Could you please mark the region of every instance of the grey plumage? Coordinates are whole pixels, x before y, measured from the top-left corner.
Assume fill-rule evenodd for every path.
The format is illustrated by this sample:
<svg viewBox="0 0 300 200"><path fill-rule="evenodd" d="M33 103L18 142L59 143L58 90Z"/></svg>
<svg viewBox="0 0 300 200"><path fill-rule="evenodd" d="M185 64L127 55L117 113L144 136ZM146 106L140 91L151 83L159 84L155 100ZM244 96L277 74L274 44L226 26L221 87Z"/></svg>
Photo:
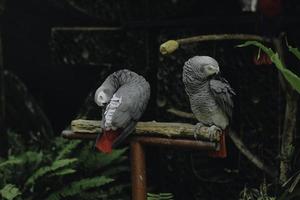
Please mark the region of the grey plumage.
<svg viewBox="0 0 300 200"><path fill-rule="evenodd" d="M233 104L232 97L235 93L226 80L222 78L217 78L216 76L219 72L219 67L218 62L214 59L210 57L206 56L196 56L191 58L184 64L183 71L183 80L185 87L185 89L189 97L191 108L195 116L203 125L210 126L214 125L224 130L228 125L232 115Z"/></svg>
<svg viewBox="0 0 300 200"><path fill-rule="evenodd" d="M97 90L95 94L95 102L100 106L104 106L105 113L103 113L102 122L103 122L102 126L105 131L122 129L122 131L119 137L114 141L113 146L114 147L118 145L124 139L133 131L137 122L140 118L145 110L149 100L150 96L150 87L149 83L145 79L145 78L127 69L123 69L116 72L108 76L106 80L103 83Z"/></svg>

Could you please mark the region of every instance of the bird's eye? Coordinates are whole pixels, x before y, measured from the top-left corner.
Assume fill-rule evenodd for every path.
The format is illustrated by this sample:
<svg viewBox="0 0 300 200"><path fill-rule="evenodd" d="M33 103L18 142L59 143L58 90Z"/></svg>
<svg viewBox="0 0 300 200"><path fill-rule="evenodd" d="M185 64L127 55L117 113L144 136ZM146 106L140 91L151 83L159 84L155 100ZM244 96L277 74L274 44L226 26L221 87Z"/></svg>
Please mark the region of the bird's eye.
<svg viewBox="0 0 300 200"><path fill-rule="evenodd" d="M208 70L213 70L215 68L213 66L209 65L208 68Z"/></svg>

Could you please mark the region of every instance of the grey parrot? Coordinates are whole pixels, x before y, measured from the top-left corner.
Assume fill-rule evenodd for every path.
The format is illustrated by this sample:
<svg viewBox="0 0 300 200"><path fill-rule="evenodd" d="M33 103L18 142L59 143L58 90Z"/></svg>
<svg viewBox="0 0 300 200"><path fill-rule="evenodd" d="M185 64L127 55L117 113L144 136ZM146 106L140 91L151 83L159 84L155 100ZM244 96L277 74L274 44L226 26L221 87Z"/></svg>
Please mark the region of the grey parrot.
<svg viewBox="0 0 300 200"><path fill-rule="evenodd" d="M212 138L221 133L227 128L232 117L233 103L232 97L236 94L225 79L218 76L220 70L218 62L214 58L207 56L194 56L185 62L183 69L183 82L185 86L185 90L189 98L191 109L195 116L199 122L196 127L199 131L202 126L209 126L208 130L211 137ZM224 137L224 134L220 135ZM220 147L224 149L226 147ZM223 157L224 155L219 156ZM221 140L222 143L222 137Z"/></svg>
<svg viewBox="0 0 300 200"><path fill-rule="evenodd" d="M123 69L115 72L108 76L101 86L95 91L95 103L102 108L102 126L103 133L98 135L95 147L99 150L105 153L109 153L125 139L128 135L134 131L136 123L139 120L146 108L150 97L150 85L145 79L145 78L127 69Z"/></svg>

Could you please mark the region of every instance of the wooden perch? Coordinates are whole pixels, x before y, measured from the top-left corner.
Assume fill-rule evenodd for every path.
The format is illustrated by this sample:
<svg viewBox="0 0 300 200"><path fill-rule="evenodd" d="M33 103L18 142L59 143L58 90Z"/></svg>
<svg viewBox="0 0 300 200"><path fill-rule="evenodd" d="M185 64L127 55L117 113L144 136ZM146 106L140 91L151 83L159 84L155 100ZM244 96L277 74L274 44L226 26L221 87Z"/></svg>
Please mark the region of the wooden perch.
<svg viewBox="0 0 300 200"><path fill-rule="evenodd" d="M195 126L191 124L183 123L176 123L158 122L153 121L149 122L138 122L135 130L134 135L143 136L149 135L153 136L157 136L169 138L192 138L196 137L201 140L208 141L210 137L209 136L208 127L202 127L199 132L195 132ZM87 135L87 139L94 136L91 136L102 132L101 126L101 121L85 120L80 119L78 120L73 120L71 123L71 131L78 134L82 136L85 134ZM212 142L218 142L220 139L219 134L214 134L218 136L212 138ZM68 132L65 132L64 135L68 135Z"/></svg>
<svg viewBox="0 0 300 200"><path fill-rule="evenodd" d="M254 40L262 42L270 42L272 41L268 38L263 37L258 35L244 34L220 34L218 35L202 35L185 38L174 40L170 40L162 44L161 43L160 50L161 54L165 55L166 54L170 54L179 48L180 45L188 44L193 43L206 41L210 41L229 40Z"/></svg>

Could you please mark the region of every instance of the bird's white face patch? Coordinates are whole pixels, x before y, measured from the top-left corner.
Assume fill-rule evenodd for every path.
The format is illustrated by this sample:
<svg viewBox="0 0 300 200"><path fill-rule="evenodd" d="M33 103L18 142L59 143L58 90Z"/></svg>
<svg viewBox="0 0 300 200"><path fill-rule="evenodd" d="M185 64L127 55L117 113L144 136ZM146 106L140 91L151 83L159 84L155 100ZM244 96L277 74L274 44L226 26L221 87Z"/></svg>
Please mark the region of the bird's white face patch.
<svg viewBox="0 0 300 200"><path fill-rule="evenodd" d="M104 104L108 103L109 100L107 95L102 91L100 91L97 95L96 101L97 105L102 106L104 106Z"/></svg>
<svg viewBox="0 0 300 200"><path fill-rule="evenodd" d="M218 74L220 70L219 67L219 66L210 65L206 65L205 68L205 72L207 76L213 75L214 74Z"/></svg>

